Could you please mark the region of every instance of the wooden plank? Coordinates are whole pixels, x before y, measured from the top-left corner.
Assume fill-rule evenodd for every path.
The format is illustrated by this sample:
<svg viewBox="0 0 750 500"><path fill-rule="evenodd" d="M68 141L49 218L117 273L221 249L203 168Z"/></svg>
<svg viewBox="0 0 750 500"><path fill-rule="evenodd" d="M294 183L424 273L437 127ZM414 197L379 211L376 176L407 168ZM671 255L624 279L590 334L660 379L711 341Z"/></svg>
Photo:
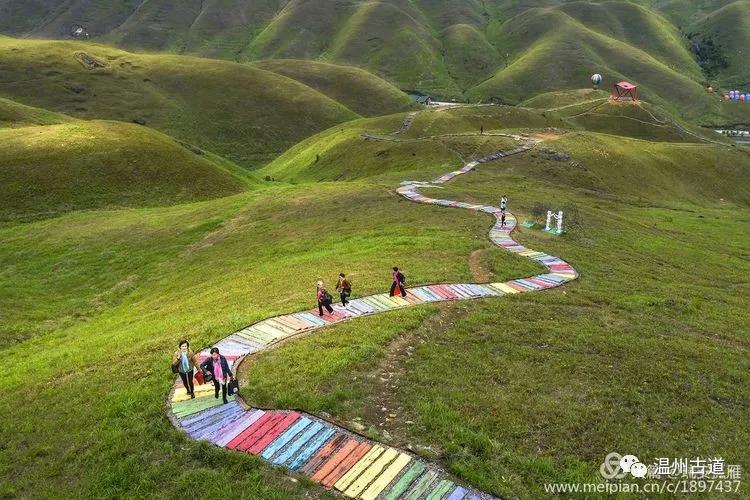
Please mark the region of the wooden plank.
<svg viewBox="0 0 750 500"><path fill-rule="evenodd" d="M387 491L383 496L382 500L398 500L402 495L418 477L422 474L425 469L424 464L420 461L416 461Z"/></svg>
<svg viewBox="0 0 750 500"><path fill-rule="evenodd" d="M323 423L315 421L302 432L298 434L290 444L275 457L271 460L273 464L278 465L283 463L294 457L301 448L323 428Z"/></svg>
<svg viewBox="0 0 750 500"><path fill-rule="evenodd" d="M507 284L503 283L493 283L492 286L506 293L512 294L516 294L519 293L516 289L509 287Z"/></svg>
<svg viewBox="0 0 750 500"><path fill-rule="evenodd" d="M468 491L464 488L460 486L456 486L454 490L450 492L450 493L446 498L446 500L459 500L463 499L467 492Z"/></svg>
<svg viewBox="0 0 750 500"><path fill-rule="evenodd" d="M374 462L385 450L382 446L375 444L372 448L343 475L339 480L334 483L334 488L342 492L350 486L358 476Z"/></svg>
<svg viewBox="0 0 750 500"><path fill-rule="evenodd" d="M291 426L278 436L278 438L269 443L260 455L264 459L268 460L279 450L298 435L300 433L313 422L307 417L301 417Z"/></svg>
<svg viewBox="0 0 750 500"><path fill-rule="evenodd" d="M246 449L247 452L256 455L260 454L272 442L296 422L300 418L300 414L296 412L292 412L287 415L254 443Z"/></svg>
<svg viewBox="0 0 750 500"><path fill-rule="evenodd" d="M226 427L216 434L213 441L218 446L225 447L231 440L248 428L265 414L265 410L257 410L252 412L248 412L245 416Z"/></svg>
<svg viewBox="0 0 750 500"><path fill-rule="evenodd" d="M425 500L440 500L453 488L454 484L451 480L443 479L434 486L434 487L426 497Z"/></svg>
<svg viewBox="0 0 750 500"><path fill-rule="evenodd" d="M261 417L227 443L226 448L231 449L236 449L244 443L244 441L253 437L259 429L263 428L276 419L280 419L282 415L278 412L273 412L269 411L264 413Z"/></svg>
<svg viewBox="0 0 750 500"><path fill-rule="evenodd" d="M403 497L406 500L417 500L430 489L432 484L439 474L433 470L427 470L420 478L415 481Z"/></svg>
<svg viewBox="0 0 750 500"><path fill-rule="evenodd" d="M392 462L362 494L360 497L364 500L376 500L377 496L389 485L408 464L411 460L410 456L403 453L400 453L396 459Z"/></svg>
<svg viewBox="0 0 750 500"><path fill-rule="evenodd" d="M338 460L336 464L325 478L320 481L321 484L330 488L336 482L370 450L372 445L366 442L360 443L344 457L340 460Z"/></svg>
<svg viewBox="0 0 750 500"><path fill-rule="evenodd" d="M312 456L318 453L320 449L326 445L326 444L336 432L334 427L328 427L318 434L305 445L289 464L289 467L293 470L298 470L306 463L310 460Z"/></svg>
<svg viewBox="0 0 750 500"><path fill-rule="evenodd" d="M327 443L311 458L309 462L300 468L300 471L306 474L311 475L315 473L319 467L329 460L338 449L340 447L349 440L348 436L342 433L338 433ZM351 440L356 445L357 441Z"/></svg>
<svg viewBox="0 0 750 500"><path fill-rule="evenodd" d="M398 451L392 448L387 448L376 460L359 475L343 493L347 496L352 498L356 497L365 490L370 483L374 481L377 476L381 474L386 467L399 455Z"/></svg>

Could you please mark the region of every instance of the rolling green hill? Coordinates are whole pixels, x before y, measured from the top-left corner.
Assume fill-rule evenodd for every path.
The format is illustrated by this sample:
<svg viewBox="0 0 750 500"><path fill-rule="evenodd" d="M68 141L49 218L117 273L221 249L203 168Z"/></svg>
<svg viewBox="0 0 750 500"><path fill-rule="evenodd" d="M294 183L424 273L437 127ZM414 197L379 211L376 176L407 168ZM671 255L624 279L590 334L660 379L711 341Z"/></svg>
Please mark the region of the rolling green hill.
<svg viewBox="0 0 750 500"><path fill-rule="evenodd" d="M145 127L115 122L68 120L63 123L39 126L29 124L21 128L0 128L0 222L45 218L76 210L167 205L219 197L237 193L248 187L250 181L226 168L227 162L197 150L191 151L170 138Z"/></svg>
<svg viewBox="0 0 750 500"><path fill-rule="evenodd" d="M23 36L68 37L71 24L86 25L94 39L132 49L207 56L243 62L271 59L300 59L357 66L386 79L400 89L426 92L441 97L476 101L494 98L507 103L518 103L541 93L580 88L594 71L604 74L606 87L623 78L640 84L647 98L691 120L710 123L747 121L746 117L720 107L702 92L706 79L691 50L687 34L716 39L731 63L712 80L717 88L748 82L741 50L748 40L747 2L723 0L678 1L674 0L632 1L498 0L457 2L450 0L385 0L357 3L340 0L239 1L173 3L168 0L133 0L115 4L101 0L50 1L34 6L20 0L1 0L0 31ZM339 96L340 90L326 83L330 96ZM308 77L322 67L304 69ZM325 80L338 79L332 71Z"/></svg>
<svg viewBox="0 0 750 500"><path fill-rule="evenodd" d="M75 117L140 122L187 142L225 156L241 165L252 166L263 163L298 141L328 127L358 117L356 113L314 89L286 77L250 66L222 61L174 56L133 54L101 46L71 42L31 41L5 38L0 41L0 94L21 103L68 114Z"/></svg>
<svg viewBox="0 0 750 500"><path fill-rule="evenodd" d="M395 113L409 108L411 104L408 96L386 81L356 67L336 65L304 60L285 59L281 60L265 60L254 64L254 66L294 79L326 95L362 116L375 116Z"/></svg>
<svg viewBox="0 0 750 500"><path fill-rule="evenodd" d="M538 271L536 264L494 248L486 238L491 216L445 207L410 203L393 192L403 179L429 180L494 151L517 146L517 141L502 134L523 131L546 138L530 152L488 163L431 193L447 199L490 204L507 193L511 212L536 227L518 229L517 239L532 248L562 256L581 272L580 280L553 291L414 308L356 320L287 342L242 365L242 398L262 406L305 409L388 444L405 448L443 466L462 481L500 497L539 498L549 482L596 482L603 457L613 449L638 450L642 457L688 456L697 449L742 464L748 460L747 397L748 264L745 237L750 219L750 158L744 150L711 144L643 140L586 131L569 121L588 101L575 94L565 110L530 109L502 106L431 110L418 114L408 132L393 136L406 114L355 120L306 139L260 171L277 179L231 196L164 200L159 190L172 184L174 197L200 186L200 174L217 184L223 171L165 136L137 125L82 121L1 129L0 158L8 158L2 144L45 145L30 152L27 168L48 164L44 179L59 179L66 170L76 173L75 190L59 191L70 204L99 189L110 202L40 221L7 220L0 228L0 347L7 375L0 378L0 473L1 497L191 497L198 483L202 495L219 496L229 488L253 498L327 498L327 493L305 481L292 481L249 454L229 452L189 438L164 418L164 399L172 380L168 358L181 337L201 348L256 320L314 306L314 282L345 272L353 279L356 296L388 290L391 265L403 268L411 284L511 279ZM546 209L564 209L567 232L557 238L538 229ZM170 204L127 206L127 186L140 186L143 196ZM127 181L101 191L102 165ZM46 158L64 156L78 151L83 161L57 167ZM638 118L645 108L621 105L610 110ZM229 174L231 194L242 180ZM155 149L166 152L149 165ZM607 124L623 122L615 113ZM169 163L181 149L177 167Z"/></svg>
<svg viewBox="0 0 750 500"><path fill-rule="evenodd" d="M54 113L43 109L26 106L4 98L0 98L0 128L7 127L20 127L34 125L45 125L65 123L73 120L65 115Z"/></svg>

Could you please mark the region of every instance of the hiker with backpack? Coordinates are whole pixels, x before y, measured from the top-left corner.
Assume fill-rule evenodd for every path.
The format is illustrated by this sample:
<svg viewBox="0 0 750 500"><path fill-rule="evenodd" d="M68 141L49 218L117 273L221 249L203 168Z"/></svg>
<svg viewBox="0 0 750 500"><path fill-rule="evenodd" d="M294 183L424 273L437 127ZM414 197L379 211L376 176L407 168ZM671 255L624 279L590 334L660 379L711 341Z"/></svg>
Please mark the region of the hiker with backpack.
<svg viewBox="0 0 750 500"><path fill-rule="evenodd" d="M405 276L399 271L398 267L393 267L393 282L390 291L390 296L394 296L396 289L398 288L400 292L402 297L406 297L406 291L404 287L405 280Z"/></svg>
<svg viewBox="0 0 750 500"><path fill-rule="evenodd" d="M346 279L345 273L340 273L336 286L336 290L339 292L342 306L346 307L348 303L349 303L347 299L351 295L352 289L350 281Z"/></svg>
<svg viewBox="0 0 750 500"><path fill-rule="evenodd" d="M222 392L223 403L227 405L227 385L232 382L233 376L227 360L219 351L218 347L213 347L210 351L210 357L205 360L200 366L205 378L213 380L215 391L215 398L218 400L220 388ZM206 376L210 373L210 377Z"/></svg>
<svg viewBox="0 0 750 500"><path fill-rule="evenodd" d="M195 399L194 390L194 383L193 379L195 371L199 365L199 360L196 354L190 349L188 340L184 339L179 341L178 346L178 350L173 354L172 361L172 371L179 374L185 388L191 399Z"/></svg>
<svg viewBox="0 0 750 500"><path fill-rule="evenodd" d="M331 306L333 299L329 292L325 288L323 281L317 281L317 297L319 313L320 317L324 315L323 308L325 307L329 314L334 312Z"/></svg>

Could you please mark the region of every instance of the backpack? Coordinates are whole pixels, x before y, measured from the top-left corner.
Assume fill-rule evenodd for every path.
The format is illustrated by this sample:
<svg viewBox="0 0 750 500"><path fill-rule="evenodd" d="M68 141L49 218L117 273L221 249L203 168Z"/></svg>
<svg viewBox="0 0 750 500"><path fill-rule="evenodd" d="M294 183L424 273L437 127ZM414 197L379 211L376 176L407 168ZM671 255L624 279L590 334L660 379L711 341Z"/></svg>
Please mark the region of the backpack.
<svg viewBox="0 0 750 500"><path fill-rule="evenodd" d="M333 302L333 298L330 293L326 290L323 294L323 298L322 302L325 304L330 304Z"/></svg>
<svg viewBox="0 0 750 500"><path fill-rule="evenodd" d="M400 283L405 283L406 279L405 275L399 271L397 275L398 278Z"/></svg>

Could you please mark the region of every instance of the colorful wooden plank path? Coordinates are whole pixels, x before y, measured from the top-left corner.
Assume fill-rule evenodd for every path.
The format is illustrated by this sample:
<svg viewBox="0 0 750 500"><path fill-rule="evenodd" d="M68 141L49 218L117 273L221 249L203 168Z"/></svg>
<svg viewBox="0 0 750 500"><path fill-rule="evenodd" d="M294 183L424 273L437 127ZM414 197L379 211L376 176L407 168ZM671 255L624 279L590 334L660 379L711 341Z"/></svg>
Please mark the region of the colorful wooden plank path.
<svg viewBox="0 0 750 500"><path fill-rule="evenodd" d="M371 500L382 499L488 499L489 495L458 484L442 469L405 451L370 440L317 417L294 411L249 408L232 396L226 405L215 397L212 385L197 386L194 400L187 396L180 382L176 380L169 399L169 416L173 423L194 439L208 441L217 446L256 455L274 465L285 467L347 497ZM554 288L577 278L578 274L570 264L556 257L528 249L511 238L517 219L507 212L504 225L500 221L500 208L432 198L419 194L418 189L442 184L470 171L485 162L528 151L536 142L530 138L525 145L470 162L461 169L445 174L432 182L414 181L403 182L396 192L412 201L473 210L495 215L496 221L489 234L490 240L499 247L537 262L548 271L535 276L496 283L431 284L409 288L405 298L380 294L351 300L348 307L334 306L334 313L320 317L315 310L269 318L249 326L219 341L216 345L235 367L243 358L291 337L355 318L427 303L501 296ZM199 354L202 359L210 355L207 348Z"/></svg>

